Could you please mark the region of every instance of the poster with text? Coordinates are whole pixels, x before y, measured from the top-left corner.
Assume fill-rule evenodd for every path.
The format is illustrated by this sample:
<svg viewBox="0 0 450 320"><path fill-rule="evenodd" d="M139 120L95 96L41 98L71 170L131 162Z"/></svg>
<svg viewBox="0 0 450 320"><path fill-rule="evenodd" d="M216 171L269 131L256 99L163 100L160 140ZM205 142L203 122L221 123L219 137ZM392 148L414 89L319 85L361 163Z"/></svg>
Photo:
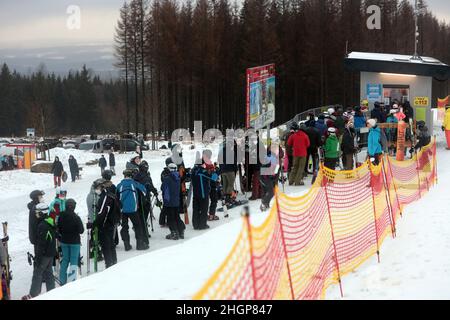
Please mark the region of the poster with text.
<svg viewBox="0 0 450 320"><path fill-rule="evenodd" d="M247 99L246 122L247 128L252 127L257 130L267 126L275 121L275 65L273 64L247 69Z"/></svg>

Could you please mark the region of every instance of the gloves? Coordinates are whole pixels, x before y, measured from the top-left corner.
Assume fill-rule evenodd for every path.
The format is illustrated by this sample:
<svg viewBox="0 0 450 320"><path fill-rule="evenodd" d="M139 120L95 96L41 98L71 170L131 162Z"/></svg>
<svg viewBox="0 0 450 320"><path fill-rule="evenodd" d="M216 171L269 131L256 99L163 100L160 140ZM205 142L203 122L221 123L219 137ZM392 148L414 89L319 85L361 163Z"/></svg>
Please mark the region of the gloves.
<svg viewBox="0 0 450 320"><path fill-rule="evenodd" d="M88 222L86 225L87 230L88 229L92 229L93 227L93 223L92 222Z"/></svg>
<svg viewBox="0 0 450 320"><path fill-rule="evenodd" d="M163 204L162 203L160 199L158 198L156 198L156 201L155 205L160 208L161 208Z"/></svg>
<svg viewBox="0 0 450 320"><path fill-rule="evenodd" d="M371 157L370 160L371 163L374 163L375 162L375 158L373 157Z"/></svg>
<svg viewBox="0 0 450 320"><path fill-rule="evenodd" d="M445 132L445 127L444 126L441 127L443 132L444 130Z"/></svg>
<svg viewBox="0 0 450 320"><path fill-rule="evenodd" d="M215 173L213 173L211 177L212 180L214 181L218 181L219 178L217 174Z"/></svg>

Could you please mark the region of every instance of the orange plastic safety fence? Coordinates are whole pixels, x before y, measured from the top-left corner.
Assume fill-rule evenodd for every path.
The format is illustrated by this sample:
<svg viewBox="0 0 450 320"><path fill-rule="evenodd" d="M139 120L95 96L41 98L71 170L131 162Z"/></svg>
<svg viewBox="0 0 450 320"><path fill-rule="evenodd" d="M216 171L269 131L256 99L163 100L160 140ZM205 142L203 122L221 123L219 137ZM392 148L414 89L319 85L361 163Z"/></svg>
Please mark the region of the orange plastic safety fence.
<svg viewBox="0 0 450 320"><path fill-rule="evenodd" d="M326 290L331 284L342 284L341 279L376 253L380 258L380 246L388 235L395 237L396 224L404 206L422 197L437 181L436 144L434 140L430 145L425 147L410 160L400 162L384 156L379 166L375 166L368 162L353 171L334 171L322 166L315 183L307 193L299 198L276 192L275 204L263 224L256 227L251 225L247 216L240 234L227 258L199 292L195 295L193 299L315 299L324 298Z"/></svg>

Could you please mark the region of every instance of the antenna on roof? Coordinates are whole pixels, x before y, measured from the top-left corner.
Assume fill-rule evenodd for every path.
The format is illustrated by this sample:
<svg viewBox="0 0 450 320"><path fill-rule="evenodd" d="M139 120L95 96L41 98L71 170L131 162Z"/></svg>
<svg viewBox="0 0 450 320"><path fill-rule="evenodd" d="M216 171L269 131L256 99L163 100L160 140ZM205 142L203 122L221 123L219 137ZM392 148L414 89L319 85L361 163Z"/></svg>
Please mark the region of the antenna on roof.
<svg viewBox="0 0 450 320"><path fill-rule="evenodd" d="M419 11L420 11L418 7L418 0L415 0L414 16L415 24L414 39L415 51L413 57L412 56L411 60L418 60L423 61L423 59L419 56L418 51L418 43L419 39L418 39L420 35L418 25L418 17L420 13Z"/></svg>

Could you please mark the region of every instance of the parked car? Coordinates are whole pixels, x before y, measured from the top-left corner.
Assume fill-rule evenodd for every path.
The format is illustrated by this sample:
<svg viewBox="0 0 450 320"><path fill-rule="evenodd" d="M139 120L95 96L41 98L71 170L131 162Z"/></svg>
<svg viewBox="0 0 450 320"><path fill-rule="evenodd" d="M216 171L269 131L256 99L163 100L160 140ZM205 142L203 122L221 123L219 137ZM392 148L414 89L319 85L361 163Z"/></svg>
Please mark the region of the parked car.
<svg viewBox="0 0 450 320"><path fill-rule="evenodd" d="M136 151L137 146L141 146L140 143L135 140L129 139L122 139L117 141L117 144L120 151L125 152ZM142 149L145 150L147 149Z"/></svg>
<svg viewBox="0 0 450 320"><path fill-rule="evenodd" d="M98 153L102 153L104 149L101 140L90 140L85 142L84 142L79 145L79 150L88 151Z"/></svg>
<svg viewBox="0 0 450 320"><path fill-rule="evenodd" d="M104 150L110 150L112 146L114 149L115 150L119 150L120 148L120 147L117 140L114 138L106 138L102 140L102 142Z"/></svg>
<svg viewBox="0 0 450 320"><path fill-rule="evenodd" d="M63 148L66 149L74 149L78 147L79 145L80 144L75 141L71 140L62 140Z"/></svg>

